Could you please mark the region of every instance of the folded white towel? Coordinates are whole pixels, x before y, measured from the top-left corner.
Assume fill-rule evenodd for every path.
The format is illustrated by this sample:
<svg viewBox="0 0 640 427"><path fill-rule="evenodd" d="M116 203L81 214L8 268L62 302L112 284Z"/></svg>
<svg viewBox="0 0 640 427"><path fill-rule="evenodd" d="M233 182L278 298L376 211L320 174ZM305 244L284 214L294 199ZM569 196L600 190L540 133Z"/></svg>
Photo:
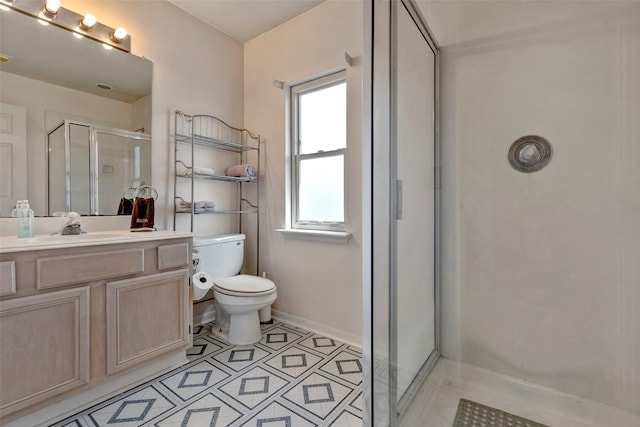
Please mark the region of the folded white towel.
<svg viewBox="0 0 640 427"><path fill-rule="evenodd" d="M202 175L213 176L215 171L211 168L195 166L195 167L191 168L187 168L184 175L186 176L190 176L194 171L196 175Z"/></svg>
<svg viewBox="0 0 640 427"><path fill-rule="evenodd" d="M253 178L257 177L257 170L253 165L249 164L240 164L238 165L231 166L226 169L226 175L234 177L248 177Z"/></svg>
<svg viewBox="0 0 640 427"><path fill-rule="evenodd" d="M182 173L183 176L191 176L195 172L196 175L204 175L211 176L215 175L214 169L206 167L198 166L193 167L189 166L182 161L177 159L176 163L180 164L184 167L184 171Z"/></svg>
<svg viewBox="0 0 640 427"><path fill-rule="evenodd" d="M202 213L213 212L215 209L215 202L211 201L197 201L193 203L193 209L194 213ZM192 212L192 203L183 200L179 198L181 200L178 204L176 211L179 212Z"/></svg>

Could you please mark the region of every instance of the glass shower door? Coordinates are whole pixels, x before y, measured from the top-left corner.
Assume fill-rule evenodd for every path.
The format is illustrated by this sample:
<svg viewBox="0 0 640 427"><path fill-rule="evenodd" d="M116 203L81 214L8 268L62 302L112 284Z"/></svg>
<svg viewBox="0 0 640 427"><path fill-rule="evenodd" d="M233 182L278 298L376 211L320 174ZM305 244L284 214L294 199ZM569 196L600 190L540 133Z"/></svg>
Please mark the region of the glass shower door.
<svg viewBox="0 0 640 427"><path fill-rule="evenodd" d="M396 426L420 385L438 359L438 311L437 296L438 234L437 117L437 71L438 51L414 2L410 0L375 1L372 7L372 109L371 114L372 150L368 155L371 161L371 217L364 220L371 222L372 233L371 252L365 254L365 266L369 255L372 311L371 324L371 390L372 425L377 426Z"/></svg>
<svg viewBox="0 0 640 427"><path fill-rule="evenodd" d="M436 350L435 255L435 204L435 53L422 31L416 16L412 16L409 8L400 2L397 6L396 47L396 72L395 139L392 143L392 151L395 147L395 164L397 209L395 225L395 257L396 321L396 359L397 399L400 411L410 399L412 384L417 385L422 377L429 358Z"/></svg>

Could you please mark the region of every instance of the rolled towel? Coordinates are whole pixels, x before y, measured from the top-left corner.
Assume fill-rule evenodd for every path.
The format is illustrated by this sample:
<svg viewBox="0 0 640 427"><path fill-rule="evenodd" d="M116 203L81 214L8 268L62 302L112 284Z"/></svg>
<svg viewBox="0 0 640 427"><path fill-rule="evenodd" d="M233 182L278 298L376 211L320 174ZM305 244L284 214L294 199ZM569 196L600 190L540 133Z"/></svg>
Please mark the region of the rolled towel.
<svg viewBox="0 0 640 427"><path fill-rule="evenodd" d="M256 169L253 165L249 164L241 164L237 165L231 166L226 169L226 175L234 177L244 177L255 178L257 177L257 173Z"/></svg>

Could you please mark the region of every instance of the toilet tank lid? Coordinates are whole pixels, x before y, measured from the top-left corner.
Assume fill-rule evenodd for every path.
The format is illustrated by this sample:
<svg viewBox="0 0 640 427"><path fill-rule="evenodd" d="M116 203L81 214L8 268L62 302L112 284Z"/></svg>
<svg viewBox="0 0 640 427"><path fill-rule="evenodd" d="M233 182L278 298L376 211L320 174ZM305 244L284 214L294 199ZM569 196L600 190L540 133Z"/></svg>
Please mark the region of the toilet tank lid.
<svg viewBox="0 0 640 427"><path fill-rule="evenodd" d="M219 279L214 282L217 287L231 291L245 293L259 293L274 290L275 286L274 282L268 279L250 275L240 275L227 278Z"/></svg>
<svg viewBox="0 0 640 427"><path fill-rule="evenodd" d="M201 246L205 245L218 244L227 242L240 241L245 240L245 234L221 234L223 235L201 236L195 236L193 240L194 246Z"/></svg>

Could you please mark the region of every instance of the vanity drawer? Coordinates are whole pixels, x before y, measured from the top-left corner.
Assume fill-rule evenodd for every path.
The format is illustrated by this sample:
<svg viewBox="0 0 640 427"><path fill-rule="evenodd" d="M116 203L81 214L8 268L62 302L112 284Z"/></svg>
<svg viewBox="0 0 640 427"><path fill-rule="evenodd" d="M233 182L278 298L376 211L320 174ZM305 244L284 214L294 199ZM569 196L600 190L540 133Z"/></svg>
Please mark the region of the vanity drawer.
<svg viewBox="0 0 640 427"><path fill-rule="evenodd" d="M15 261L4 261L0 263L0 296L12 295L16 293L16 280L15 265Z"/></svg>
<svg viewBox="0 0 640 427"><path fill-rule="evenodd" d="M144 248L135 248L123 250L83 254L75 254L60 256L37 258L37 267L36 288L40 290L81 283L130 275L144 272Z"/></svg>
<svg viewBox="0 0 640 427"><path fill-rule="evenodd" d="M181 267L187 267L189 263L189 243L177 243L179 244L163 245L158 247L158 269L163 270Z"/></svg>

